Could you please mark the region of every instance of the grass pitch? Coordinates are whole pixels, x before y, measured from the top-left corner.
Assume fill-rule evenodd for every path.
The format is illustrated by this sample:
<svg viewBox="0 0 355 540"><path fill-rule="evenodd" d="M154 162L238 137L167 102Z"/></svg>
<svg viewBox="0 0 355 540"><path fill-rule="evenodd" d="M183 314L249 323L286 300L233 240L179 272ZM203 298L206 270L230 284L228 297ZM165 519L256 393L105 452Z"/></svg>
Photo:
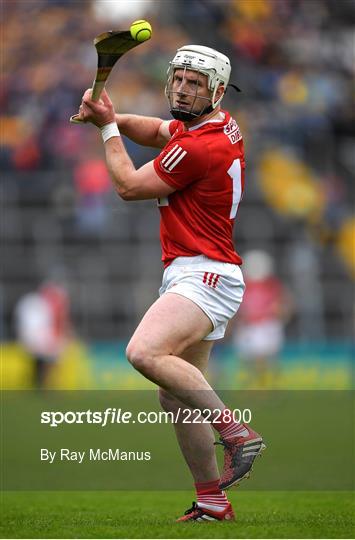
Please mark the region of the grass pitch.
<svg viewBox="0 0 355 540"><path fill-rule="evenodd" d="M354 513L354 498L351 492L254 492L253 491L230 491L230 498L235 510L237 518L236 522L175 524L174 519L180 516L190 505L193 495L189 492L5 492L1 495L1 538L8 538L353 538L355 533L353 517Z"/></svg>

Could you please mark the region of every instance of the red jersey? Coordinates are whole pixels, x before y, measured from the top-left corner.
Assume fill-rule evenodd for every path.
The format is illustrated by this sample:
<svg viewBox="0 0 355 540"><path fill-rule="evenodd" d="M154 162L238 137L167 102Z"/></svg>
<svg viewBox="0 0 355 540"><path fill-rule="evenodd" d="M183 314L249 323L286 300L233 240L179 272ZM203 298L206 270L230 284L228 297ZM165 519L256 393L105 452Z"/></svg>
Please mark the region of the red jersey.
<svg viewBox="0 0 355 540"><path fill-rule="evenodd" d="M186 130L182 121L173 120L169 126L172 137L158 157L154 161L155 170L161 179L177 190L168 197L158 201L161 214L160 234L162 249L162 260L166 268L176 257L204 255L211 259L241 265L242 259L234 249L232 233L234 221L244 188L244 173L245 167L243 141L238 125L228 112L221 110L224 120L203 122Z"/></svg>

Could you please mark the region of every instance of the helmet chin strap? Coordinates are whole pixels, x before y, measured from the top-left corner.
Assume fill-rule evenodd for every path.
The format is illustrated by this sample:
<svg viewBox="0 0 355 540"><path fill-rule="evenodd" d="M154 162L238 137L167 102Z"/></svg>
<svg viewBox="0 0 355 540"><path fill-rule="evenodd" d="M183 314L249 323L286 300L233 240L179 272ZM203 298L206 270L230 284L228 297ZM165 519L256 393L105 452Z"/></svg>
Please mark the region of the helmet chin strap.
<svg viewBox="0 0 355 540"><path fill-rule="evenodd" d="M196 113L184 111L178 108L172 108L171 107L170 112L174 119L179 120L184 122L188 122L196 119L206 114L207 114L211 113L214 109L213 110L212 103L200 111L199 113Z"/></svg>

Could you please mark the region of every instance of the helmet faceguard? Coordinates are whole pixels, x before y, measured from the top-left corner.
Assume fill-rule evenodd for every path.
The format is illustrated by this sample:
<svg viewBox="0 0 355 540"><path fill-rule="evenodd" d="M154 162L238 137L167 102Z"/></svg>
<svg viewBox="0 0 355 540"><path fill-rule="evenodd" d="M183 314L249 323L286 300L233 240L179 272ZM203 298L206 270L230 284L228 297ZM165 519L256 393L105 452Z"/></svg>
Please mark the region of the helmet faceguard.
<svg viewBox="0 0 355 540"><path fill-rule="evenodd" d="M190 121L203 115L213 111L220 103L226 90L231 71L230 61L227 56L215 50L208 47L195 45L188 45L179 49L170 64L167 73L167 83L165 89L165 93L168 99L170 106L170 112L174 118L184 121ZM210 92L210 97L203 97L198 95L198 89L197 85L193 93L184 93L194 98L189 110L174 105L174 98L178 91L173 91L174 72L178 69L183 69L183 80L187 70L191 70L207 76L208 82L208 88ZM194 110L197 98L199 100L206 100L206 106L199 111ZM217 91L220 86L224 86L224 90L220 97L216 100Z"/></svg>

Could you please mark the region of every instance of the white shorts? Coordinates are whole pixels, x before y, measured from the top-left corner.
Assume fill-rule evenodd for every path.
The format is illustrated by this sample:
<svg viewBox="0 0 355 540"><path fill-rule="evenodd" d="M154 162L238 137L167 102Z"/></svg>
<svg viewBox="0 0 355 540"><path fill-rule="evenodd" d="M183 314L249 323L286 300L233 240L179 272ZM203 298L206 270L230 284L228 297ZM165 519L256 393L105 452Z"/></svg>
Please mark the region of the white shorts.
<svg viewBox="0 0 355 540"><path fill-rule="evenodd" d="M201 308L211 321L213 326L213 331L204 338L204 340L214 340L223 338L229 321L237 312L242 301L245 286L241 270L238 265L215 261L202 255L193 257L178 257L165 269L159 295L167 293L175 293L190 299Z"/></svg>

